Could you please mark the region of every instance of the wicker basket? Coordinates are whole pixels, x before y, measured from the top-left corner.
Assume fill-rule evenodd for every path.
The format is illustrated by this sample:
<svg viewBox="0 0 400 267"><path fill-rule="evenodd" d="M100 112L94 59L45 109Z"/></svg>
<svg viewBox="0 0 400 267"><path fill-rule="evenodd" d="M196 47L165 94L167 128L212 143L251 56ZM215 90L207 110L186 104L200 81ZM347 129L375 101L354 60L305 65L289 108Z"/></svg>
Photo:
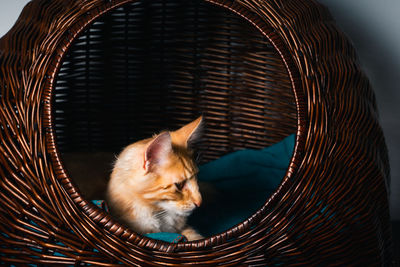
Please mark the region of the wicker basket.
<svg viewBox="0 0 400 267"><path fill-rule="evenodd" d="M152 1L116 0L34 0L26 6L13 29L0 40L0 119L0 264L82 265L109 266L122 264L142 266L219 265L223 266L244 265L256 266L293 265L390 265L392 259L390 222L388 204L389 167L384 137L379 125L374 96L367 79L358 66L354 49L335 25L328 11L312 0L245 0L239 1L217 0L156 0ZM275 143L296 132L296 143L291 162L279 188L253 216L220 234L199 241L171 244L140 236L116 222L111 216L84 199L62 163L62 152L79 151L119 150L123 145L166 127L174 128L191 120L202 112L207 122L206 138L198 146L205 162L241 148L261 148Z"/></svg>

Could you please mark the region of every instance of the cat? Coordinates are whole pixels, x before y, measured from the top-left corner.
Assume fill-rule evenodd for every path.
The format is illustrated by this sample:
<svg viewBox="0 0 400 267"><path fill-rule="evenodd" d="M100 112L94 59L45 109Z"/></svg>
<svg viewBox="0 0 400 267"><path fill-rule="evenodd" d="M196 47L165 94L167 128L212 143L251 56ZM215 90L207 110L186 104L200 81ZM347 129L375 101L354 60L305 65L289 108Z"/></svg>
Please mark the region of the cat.
<svg viewBox="0 0 400 267"><path fill-rule="evenodd" d="M190 241L204 238L195 230L186 224L187 218L195 208L201 205L202 199L196 177L198 169L192 158L192 153L189 144L199 137L203 122L202 116L174 132L164 131L154 137L136 142L126 147L117 157L110 178L107 189L107 200L111 213L133 230L141 234L160 232L166 232L181 233Z"/></svg>

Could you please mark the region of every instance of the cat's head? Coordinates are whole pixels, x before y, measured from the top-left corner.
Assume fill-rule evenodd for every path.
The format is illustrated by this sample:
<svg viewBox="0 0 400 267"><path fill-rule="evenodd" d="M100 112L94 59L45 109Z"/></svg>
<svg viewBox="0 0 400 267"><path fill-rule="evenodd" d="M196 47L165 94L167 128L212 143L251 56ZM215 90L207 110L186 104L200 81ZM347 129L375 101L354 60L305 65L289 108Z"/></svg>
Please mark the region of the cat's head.
<svg viewBox="0 0 400 267"><path fill-rule="evenodd" d="M172 132L163 132L149 140L146 144L143 155L143 173L147 182L147 186L143 191L143 198L153 203L159 208L182 215L188 215L190 212L201 204L202 200L197 181L197 174L198 170L192 158L192 154L189 146L191 142L198 138L201 130L202 117L199 118L177 130Z"/></svg>

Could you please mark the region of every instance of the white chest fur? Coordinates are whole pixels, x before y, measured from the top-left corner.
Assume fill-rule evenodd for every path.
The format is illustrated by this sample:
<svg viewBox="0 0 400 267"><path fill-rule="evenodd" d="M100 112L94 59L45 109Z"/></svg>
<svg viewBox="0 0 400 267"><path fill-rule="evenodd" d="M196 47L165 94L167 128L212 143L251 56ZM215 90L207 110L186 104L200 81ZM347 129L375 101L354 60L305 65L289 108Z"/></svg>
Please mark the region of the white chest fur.
<svg viewBox="0 0 400 267"><path fill-rule="evenodd" d="M136 203L133 206L132 213L133 213L129 222L134 229L139 232L143 234L147 233L162 232L173 232L180 233L185 226L186 222L186 217L169 210L163 210L155 212L150 208L140 204Z"/></svg>

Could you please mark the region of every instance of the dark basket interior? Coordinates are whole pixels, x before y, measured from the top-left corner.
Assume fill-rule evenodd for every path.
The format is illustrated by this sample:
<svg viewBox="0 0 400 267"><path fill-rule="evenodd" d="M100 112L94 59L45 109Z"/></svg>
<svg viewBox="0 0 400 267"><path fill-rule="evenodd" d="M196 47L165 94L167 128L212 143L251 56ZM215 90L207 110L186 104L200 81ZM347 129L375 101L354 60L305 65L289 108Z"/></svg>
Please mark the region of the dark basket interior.
<svg viewBox="0 0 400 267"><path fill-rule="evenodd" d="M118 152L128 144L151 135L163 129L175 129L203 113L207 126L200 148L203 161L214 159L228 152L244 148L261 148L277 142L296 131L296 109L290 80L281 58L265 37L252 25L236 14L201 1L157 1L134 2L120 7L97 20L77 39L66 54L56 81L55 94L55 126L58 145L61 152L92 151L109 151Z"/></svg>

